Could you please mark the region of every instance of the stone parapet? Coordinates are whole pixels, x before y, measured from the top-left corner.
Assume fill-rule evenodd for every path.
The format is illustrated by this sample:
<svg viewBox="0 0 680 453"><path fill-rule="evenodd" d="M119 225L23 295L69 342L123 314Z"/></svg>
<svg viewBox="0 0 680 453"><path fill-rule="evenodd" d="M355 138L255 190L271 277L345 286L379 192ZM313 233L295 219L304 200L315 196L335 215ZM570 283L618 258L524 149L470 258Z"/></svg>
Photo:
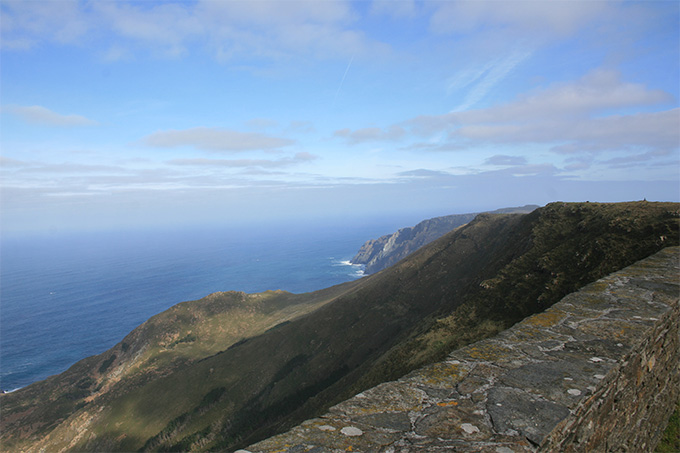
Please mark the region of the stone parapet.
<svg viewBox="0 0 680 453"><path fill-rule="evenodd" d="M327 414L305 422L289 431L248 447L248 452L426 452L459 451L504 453L546 451L652 451L673 409L680 387L680 262L680 247L669 247L650 257L593 283L566 297L546 311L528 318L493 338L481 341L455 351L444 361L421 368L396 381L383 383L331 408Z"/></svg>

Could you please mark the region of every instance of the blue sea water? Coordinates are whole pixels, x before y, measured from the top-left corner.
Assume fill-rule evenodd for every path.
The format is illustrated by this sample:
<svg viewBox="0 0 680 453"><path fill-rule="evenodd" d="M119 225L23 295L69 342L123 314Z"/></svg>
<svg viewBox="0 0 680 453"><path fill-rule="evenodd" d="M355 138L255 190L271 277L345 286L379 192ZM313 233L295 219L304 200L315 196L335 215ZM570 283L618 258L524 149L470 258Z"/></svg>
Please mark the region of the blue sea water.
<svg viewBox="0 0 680 453"><path fill-rule="evenodd" d="M0 244L0 389L11 391L65 370L80 359L103 352L117 343L130 331L150 317L182 301L199 299L212 292L232 290L258 292L270 289L281 289L297 293L316 290L358 278L362 275L361 268L347 262L365 241L393 231L394 225L373 223L369 225L346 225L284 228L202 229L168 231L106 232L3 238Z"/></svg>

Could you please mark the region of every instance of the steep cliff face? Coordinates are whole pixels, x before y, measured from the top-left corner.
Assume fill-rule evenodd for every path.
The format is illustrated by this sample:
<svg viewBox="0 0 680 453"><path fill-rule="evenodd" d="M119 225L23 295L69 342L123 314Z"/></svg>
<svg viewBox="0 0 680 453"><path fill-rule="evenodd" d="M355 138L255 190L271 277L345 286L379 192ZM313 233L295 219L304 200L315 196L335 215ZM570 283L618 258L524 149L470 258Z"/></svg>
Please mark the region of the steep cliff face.
<svg viewBox="0 0 680 453"><path fill-rule="evenodd" d="M0 397L0 442L8 451L229 451L257 441L326 411L328 407L380 382L392 380L425 364L435 362L456 348L493 335L526 316L543 310L574 290L670 245L679 245L680 204L647 202L617 204L555 203L528 214L482 214L465 226L443 236L388 269L365 278L317 292L299 295L277 292L259 294L225 293L178 305L146 322L108 352L83 360L63 374Z"/></svg>
<svg viewBox="0 0 680 453"><path fill-rule="evenodd" d="M451 231L473 220L479 213L467 213L433 218L420 222L416 226L403 228L394 233L370 240L363 244L351 261L352 263L365 265L365 273L373 274L394 264L423 246ZM529 213L539 207L535 205L528 205L521 207L504 208L489 213L493 214L514 213Z"/></svg>

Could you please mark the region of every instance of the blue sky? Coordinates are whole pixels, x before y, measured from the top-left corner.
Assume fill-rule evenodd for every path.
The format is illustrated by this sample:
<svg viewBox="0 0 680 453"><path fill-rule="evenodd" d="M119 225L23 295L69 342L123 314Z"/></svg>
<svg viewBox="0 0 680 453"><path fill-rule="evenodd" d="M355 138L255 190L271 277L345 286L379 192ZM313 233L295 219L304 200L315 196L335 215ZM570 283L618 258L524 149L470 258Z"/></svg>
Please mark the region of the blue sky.
<svg viewBox="0 0 680 453"><path fill-rule="evenodd" d="M349 221L394 216L425 217L552 201L680 200L679 3L675 1L616 2L596 1L259 1L4 1L0 2L0 119L1 225L4 232L143 227L162 225L277 223L296 219Z"/></svg>

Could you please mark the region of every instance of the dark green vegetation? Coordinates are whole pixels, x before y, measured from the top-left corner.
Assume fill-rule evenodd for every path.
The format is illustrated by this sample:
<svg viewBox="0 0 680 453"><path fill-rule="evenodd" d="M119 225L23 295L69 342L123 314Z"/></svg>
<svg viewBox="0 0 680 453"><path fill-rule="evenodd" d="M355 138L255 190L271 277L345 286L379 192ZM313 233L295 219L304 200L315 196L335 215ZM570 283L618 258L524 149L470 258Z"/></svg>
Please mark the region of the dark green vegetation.
<svg viewBox="0 0 680 453"><path fill-rule="evenodd" d="M531 314L542 310L578 288L668 246L679 244L680 204L639 202L615 204L555 203L528 214L485 215L429 244L395 265L369 277L313 293L297 295L281 292L247 295L240 293L219 293L198 301L182 303L142 324L109 352L80 361L65 373L1 397L2 446L8 449L131 451L231 450L281 431L372 385L399 377L410 370L440 358L458 346L490 336Z"/></svg>
<svg viewBox="0 0 680 453"><path fill-rule="evenodd" d="M674 412L671 416L661 439L655 450L656 453L675 453L680 452L680 401L678 401Z"/></svg>

